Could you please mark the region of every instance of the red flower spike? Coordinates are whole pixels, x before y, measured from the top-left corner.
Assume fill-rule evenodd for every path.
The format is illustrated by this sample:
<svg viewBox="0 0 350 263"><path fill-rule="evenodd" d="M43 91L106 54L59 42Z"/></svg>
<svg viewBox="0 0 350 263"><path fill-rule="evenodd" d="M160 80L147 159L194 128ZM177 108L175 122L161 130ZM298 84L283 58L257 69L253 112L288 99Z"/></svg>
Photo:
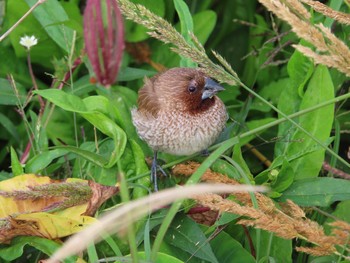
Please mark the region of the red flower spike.
<svg viewBox="0 0 350 263"><path fill-rule="evenodd" d="M116 0L88 0L84 13L84 36L87 55L90 61L98 82L104 86L109 86L114 83L118 74L124 47L124 32L122 16Z"/></svg>

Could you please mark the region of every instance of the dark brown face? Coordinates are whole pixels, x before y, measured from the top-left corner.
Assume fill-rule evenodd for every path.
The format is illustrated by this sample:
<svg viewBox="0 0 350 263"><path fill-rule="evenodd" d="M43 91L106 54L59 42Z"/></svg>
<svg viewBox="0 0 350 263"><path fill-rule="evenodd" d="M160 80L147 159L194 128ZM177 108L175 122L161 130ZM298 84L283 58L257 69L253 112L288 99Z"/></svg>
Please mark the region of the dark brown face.
<svg viewBox="0 0 350 263"><path fill-rule="evenodd" d="M189 68L173 68L159 75L156 79L154 84L157 89L157 93L161 95L161 100L163 105L167 105L174 109L195 114L205 110L211 106L215 101L215 94L219 91L224 89L208 77L202 72L197 69Z"/></svg>
<svg viewBox="0 0 350 263"><path fill-rule="evenodd" d="M184 103L186 106L187 110L188 110L193 113L197 113L207 109L211 105L214 103L214 98L208 98L202 99L203 93L204 93L205 85L207 77L201 72L196 73L198 74L194 74L188 77L187 82L182 85L181 90L181 99Z"/></svg>

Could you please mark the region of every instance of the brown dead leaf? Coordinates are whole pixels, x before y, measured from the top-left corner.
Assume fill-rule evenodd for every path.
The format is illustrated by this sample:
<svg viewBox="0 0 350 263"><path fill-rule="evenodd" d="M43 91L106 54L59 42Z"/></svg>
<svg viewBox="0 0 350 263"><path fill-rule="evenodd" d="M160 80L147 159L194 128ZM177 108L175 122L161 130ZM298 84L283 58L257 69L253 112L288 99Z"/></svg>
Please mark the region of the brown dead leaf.
<svg viewBox="0 0 350 263"><path fill-rule="evenodd" d="M87 225L95 221L95 218L91 217L97 210L103 202L118 192L118 188L114 187L104 186L90 181L78 179L57 180L53 180L45 176L39 176L32 174L25 174L0 182L0 243L7 243L17 236L37 236L52 239L62 238L80 231Z"/></svg>
<svg viewBox="0 0 350 263"><path fill-rule="evenodd" d="M102 203L103 203L118 192L119 192L119 188L115 187L101 185L96 183L92 181L89 181L89 185L92 191L92 196L89 201L88 206L84 214L85 215L94 215L99 207L100 207Z"/></svg>

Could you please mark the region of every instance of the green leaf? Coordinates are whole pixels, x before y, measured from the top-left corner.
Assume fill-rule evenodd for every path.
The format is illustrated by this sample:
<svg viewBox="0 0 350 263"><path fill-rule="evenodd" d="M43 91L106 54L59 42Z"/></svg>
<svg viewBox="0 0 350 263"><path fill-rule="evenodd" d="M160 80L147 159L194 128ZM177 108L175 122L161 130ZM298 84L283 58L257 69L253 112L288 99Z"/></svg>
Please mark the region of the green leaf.
<svg viewBox="0 0 350 263"><path fill-rule="evenodd" d="M34 91L34 93L39 95L45 98L51 102L67 111L82 113L89 112L89 111L84 102L79 97L75 95L69 94L61 90L55 89L45 89L47 90L42 90Z"/></svg>
<svg viewBox="0 0 350 263"><path fill-rule="evenodd" d="M96 96L88 97L83 100L74 95L66 93L61 90L50 89L48 90L44 90L36 91L35 93L40 95L65 110L79 113L87 120L99 130L106 135L112 138L114 142L114 149L107 164L103 167L108 168L113 167L122 155L124 151L127 139L125 132L110 118L105 115L110 113L111 106L108 99L102 96Z"/></svg>
<svg viewBox="0 0 350 263"><path fill-rule="evenodd" d="M341 179L329 178L306 178L308 179L297 180L284 192L279 201L285 201L289 199L301 206L323 206L323 207L331 205L333 202L337 201L350 200L350 181Z"/></svg>
<svg viewBox="0 0 350 263"><path fill-rule="evenodd" d="M142 41L150 37L147 33L149 30L144 27L133 22L128 20L125 21L125 26L126 40L129 42L137 42ZM155 14L161 17L164 17L165 13L165 5L164 0L151 1L147 0L132 0L133 3L142 5Z"/></svg>
<svg viewBox="0 0 350 263"><path fill-rule="evenodd" d="M174 2L175 8L178 14L181 26L181 33L184 38L188 43L192 44L190 33L193 33L193 22L191 14L187 5L183 0L174 0ZM183 67L196 67L196 63L192 62L193 61L187 58L181 57L180 66Z"/></svg>
<svg viewBox="0 0 350 263"><path fill-rule="evenodd" d="M226 175L230 178L238 180L242 177L240 175L238 172L235 167L234 167L226 161L221 159L217 159L211 167L212 170L219 173Z"/></svg>
<svg viewBox="0 0 350 263"><path fill-rule="evenodd" d="M193 32L193 23L191 14L187 5L183 0L174 0L174 5L179 17L181 26L181 33L187 41L190 41L191 39L189 33L192 32Z"/></svg>
<svg viewBox="0 0 350 263"><path fill-rule="evenodd" d="M224 232L222 232L209 242L217 259L221 263L235 263L237 262L252 263L256 262L252 255L246 250L242 246L239 242L234 239L228 234Z"/></svg>
<svg viewBox="0 0 350 263"><path fill-rule="evenodd" d="M287 70L291 80L291 85L298 90L298 94L302 97L304 93L304 89L305 85L310 78L314 70L314 63L307 57L298 51L296 49L288 63L287 68ZM309 45L303 41L300 42L303 44Z"/></svg>
<svg viewBox="0 0 350 263"><path fill-rule="evenodd" d="M241 147L239 144L234 145L233 158L242 169L243 171L246 176L246 178L240 178L240 182L248 183L247 180L252 181L253 181L253 177L247 164L242 156Z"/></svg>
<svg viewBox="0 0 350 263"><path fill-rule="evenodd" d="M31 237L17 237L13 239L10 246L0 248L0 258L1 258L7 261L12 261L18 258L23 254L23 250L26 245L28 245L37 249L45 254L49 256L53 254L61 245L51 240L38 237ZM72 263L76 262L77 257L74 256L64 260L63 262L68 263Z"/></svg>
<svg viewBox="0 0 350 263"><path fill-rule="evenodd" d="M220 226L225 225L240 217L239 215L234 214L226 212L222 212L224 213L221 213L220 218L215 222L215 226Z"/></svg>
<svg viewBox="0 0 350 263"><path fill-rule="evenodd" d="M13 175L16 176L23 174L23 168L18 158L15 150L14 150L12 146L10 150L11 152L11 166Z"/></svg>
<svg viewBox="0 0 350 263"><path fill-rule="evenodd" d="M173 221L167 232L167 234L164 239L167 243L171 245L181 249L189 253L195 257L211 262L218 262L210 246L207 241L207 238L197 224L186 216L177 216Z"/></svg>
<svg viewBox="0 0 350 263"><path fill-rule="evenodd" d="M211 10L206 10L201 12L194 15L193 18L193 31L195 35L198 39L201 44L204 45L213 31L215 27L217 19L217 16L215 12Z"/></svg>
<svg viewBox="0 0 350 263"><path fill-rule="evenodd" d="M110 107L109 112L109 116L114 119L117 124L124 130L128 137L128 138L136 140L140 143L140 140L137 134L134 126L132 122L131 113L131 108L135 107L136 101L137 96L135 92L128 89L124 87L114 87L108 96ZM130 91L125 93L125 90ZM135 102L133 101L135 96Z"/></svg>
<svg viewBox="0 0 350 263"><path fill-rule="evenodd" d="M287 70L289 75L289 83L287 83L286 87L282 92L279 98L278 107L279 110L288 115L294 113L298 111L301 102L301 98L298 90L304 89L305 84L310 77L308 72L312 72L314 68L313 64L310 59L305 56L301 53L299 51L295 50L289 61L287 66ZM288 147L291 142L291 136L293 136L295 129L289 121L279 124L278 136L284 139L279 141L275 144L275 157L285 154Z"/></svg>
<svg viewBox="0 0 350 263"><path fill-rule="evenodd" d="M109 162L105 166L105 168L109 168L115 165L120 158L123 154L126 144L127 138L125 132L109 118L105 115L99 112L95 112L91 113L82 113L81 115L99 130L103 133L112 138L114 142L114 149L110 157Z"/></svg>
<svg viewBox="0 0 350 263"><path fill-rule="evenodd" d="M135 167L135 176L145 173L149 171L149 169L145 161L145 157L143 152L141 148L135 141L131 140L129 140L134 159ZM139 178L135 183L144 187L136 187L133 192L133 198L137 199L141 197L149 195L148 194L148 190L151 184L149 175L145 177Z"/></svg>
<svg viewBox="0 0 350 263"><path fill-rule="evenodd" d="M4 79L0 78L0 105L18 105L20 101L20 103L24 103L26 99L27 96L24 88L21 84L17 83L16 82L16 86L17 92L15 92L13 87L12 87L7 79Z"/></svg>
<svg viewBox="0 0 350 263"><path fill-rule="evenodd" d="M320 103L334 98L334 89L332 81L327 68L320 65L316 69L308 85L307 89L300 105L300 110L302 110L316 105ZM305 129L322 142L326 142L329 138L332 127L334 114L334 108L333 104L303 115L299 119L299 124ZM296 160L291 163L295 172L295 178L298 179L317 177L321 168L324 158L324 151L323 149L305 156ZM304 149L309 147L315 143L312 139L303 132L299 130L291 137L292 143L290 143L286 153L287 156L291 156Z"/></svg>
<svg viewBox="0 0 350 263"><path fill-rule="evenodd" d="M37 155L32 158L26 163L25 168L26 173L32 173L36 174L47 167L53 160L62 156L68 154L68 150L64 149L54 149L56 150L45 151Z"/></svg>
<svg viewBox="0 0 350 263"><path fill-rule="evenodd" d="M292 263L292 255L293 249L292 240L287 240L276 236L275 237L273 233L261 230L260 235L260 240L259 244L256 244L256 230L252 229L250 232L251 238L253 241L256 249L259 245L260 253L260 258L255 262L275 262ZM246 240L246 247L249 247Z"/></svg>
<svg viewBox="0 0 350 263"><path fill-rule="evenodd" d="M69 18L65 11L62 7L58 1L46 1L35 9L34 8L33 14L47 33L51 38L53 40L65 51L69 53L71 48L73 37L73 30L63 24L69 20ZM35 0L25 0L29 6L33 6L37 1Z"/></svg>
<svg viewBox="0 0 350 263"><path fill-rule="evenodd" d="M283 163L281 170L279 171L276 179L274 183L272 184L271 185L273 190L277 192L282 192L285 190L293 183L294 177L295 176L293 168L287 160L284 160Z"/></svg>
<svg viewBox="0 0 350 263"><path fill-rule="evenodd" d="M0 114L0 123L4 128L4 129L8 131L11 137L12 138L13 138L18 142L20 142L20 136L18 132L16 127L8 117L1 113ZM0 96L1 98L1 94Z"/></svg>
<svg viewBox="0 0 350 263"><path fill-rule="evenodd" d="M158 252L157 255L157 263L184 263L184 262L170 255L164 253ZM139 258L145 260L147 260L145 252L138 252Z"/></svg>

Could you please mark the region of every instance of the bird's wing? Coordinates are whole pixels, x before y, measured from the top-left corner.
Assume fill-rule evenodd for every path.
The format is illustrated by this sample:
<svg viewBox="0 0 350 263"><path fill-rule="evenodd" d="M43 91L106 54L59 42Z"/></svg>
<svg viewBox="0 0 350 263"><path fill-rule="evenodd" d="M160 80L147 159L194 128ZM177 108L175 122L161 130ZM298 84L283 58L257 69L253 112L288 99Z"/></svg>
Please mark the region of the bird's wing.
<svg viewBox="0 0 350 263"><path fill-rule="evenodd" d="M155 91L154 82L155 78L150 79L146 78L145 77L144 83L145 83L142 89L139 90L138 105L138 110L146 114L150 114L156 117L158 113L160 108L160 104L158 98L158 96Z"/></svg>

